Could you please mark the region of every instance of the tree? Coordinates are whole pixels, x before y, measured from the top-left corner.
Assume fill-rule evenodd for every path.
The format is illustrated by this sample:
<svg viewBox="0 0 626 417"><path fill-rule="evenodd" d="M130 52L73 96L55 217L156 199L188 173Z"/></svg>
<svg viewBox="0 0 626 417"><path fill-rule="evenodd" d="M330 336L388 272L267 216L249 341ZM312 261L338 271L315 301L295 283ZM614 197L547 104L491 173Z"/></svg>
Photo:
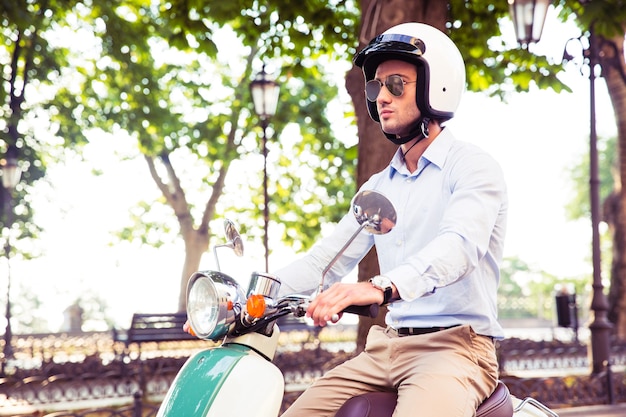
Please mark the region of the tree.
<svg viewBox="0 0 626 417"><path fill-rule="evenodd" d="M19 167L22 173L20 182L10 195L3 187L0 191L1 223L3 246L10 248L9 259L30 259L39 255L36 243L41 229L33 219L33 211L29 194L36 183L44 178L48 166L64 157L60 144L76 144L85 140L81 130L71 130L80 116L75 112L76 102L71 94L67 94L68 56L69 50L57 42L54 34L64 30L64 21L67 9L77 2L70 1L45 0L40 2L35 0L24 1L0 0L0 153L1 165L10 149L16 151ZM41 302L37 293L11 291L12 321L15 330L44 331L45 320L37 310ZM68 127L63 138L53 136L63 126ZM23 289L20 281L11 284L12 290ZM51 122L50 117L56 117L57 125ZM73 70L82 71L80 65Z"/></svg>
<svg viewBox="0 0 626 417"><path fill-rule="evenodd" d="M76 103L71 96L64 94L54 94L65 81L64 72L67 65L67 50L49 39L51 30L61 30L66 8L71 2L49 0L41 3L36 1L18 2L3 0L0 4L0 20L2 24L0 50L1 85L0 90L0 151L3 156L11 148L16 149L22 176L12 198L12 207L7 206L7 194L3 189L0 195L2 207L2 228L10 227L14 251L24 257L38 256L32 250L31 240L36 238L40 230L37 224L32 221L32 209L27 194L31 186L45 175L46 166L60 156L55 144L41 137L41 132L57 130L55 126L49 123L46 113L62 108L65 113L57 119L62 125L71 126L75 124L76 116L73 112ZM81 131L73 131L71 136L66 136L67 143L80 141L84 138ZM11 224L7 224L9 208L13 213Z"/></svg>
<svg viewBox="0 0 626 417"><path fill-rule="evenodd" d="M273 140L286 128L292 137L287 143L269 143L277 157L272 172L281 179L272 190L273 219L282 219L284 239L296 246L309 245L323 223L337 221L340 212L344 212L354 189L355 146L336 139L329 124L326 106L338 90L321 69L336 56L347 53L343 42L356 13L339 2L309 2L306 23L287 1L272 5L244 2L179 2L161 5L146 1L113 1L93 6L93 2L51 0L16 2L0 1L4 40L0 56L3 67L1 137L4 150L13 145L20 149L22 163L29 168L23 177L30 183L43 176L45 166L63 153L57 146L71 147L85 143L94 128L135 138L166 204L174 211L177 221L171 224L166 221L145 222L146 215L155 205L149 201L132 211L136 224L122 231L121 236L157 245L170 229L183 238L187 253L181 280L180 309L184 308L186 278L195 270L211 236L210 221L236 201L238 210L255 219L261 210L256 171L245 186L254 190L251 202L242 203L233 192L230 201L219 202L230 166L240 158L256 159L258 130L247 87L254 69L259 70L263 61L274 61L274 67L280 67L283 92L279 114L272 119ZM232 72L228 63L218 59L215 38L225 34L218 29L226 25L238 31L234 41L242 45L244 66ZM28 120L49 121L47 141L36 136ZM30 220L29 200L21 198L27 193L20 186L20 219ZM81 37L81 45L89 45L86 51L63 44L71 38L68 33ZM35 234L37 227L31 222L20 225L20 238ZM205 169L193 178L184 175L190 164ZM249 222L243 224L253 232L259 228ZM293 161L304 160L295 171ZM190 190L201 198L189 199Z"/></svg>
<svg viewBox="0 0 626 417"><path fill-rule="evenodd" d="M124 230L121 236L157 245L169 229L182 238L186 256L181 278L179 308L184 310L187 279L196 270L212 236L211 220L220 215L236 201L236 207L250 218L259 219L262 205L257 181L259 170L254 171L245 186L252 189L252 201L243 201L235 194L223 196L228 174L239 160L253 161L258 154L256 121L248 88L254 69L260 70L263 61L282 69L279 78L283 90L277 115L271 119L272 140L287 130L295 137L270 143L270 154L281 155L271 167L271 178L281 178L272 186L272 218L281 220L285 241L308 245L324 222L335 222L345 210L354 190L353 172L355 158L349 144L336 139L329 123L326 105L337 93L336 87L328 82L322 67L337 55L345 54L346 46L338 43L345 37L355 12L326 1L310 2L305 19L285 2L262 3L236 2L180 2L158 6L148 1L121 1L93 5L83 18L95 21L101 50L92 71L84 74L86 81L81 97L82 127L124 132L136 140L153 179L162 194L162 202L173 210L177 222L144 222L155 205L148 201L132 213L136 223ZM230 36L228 45L240 44L241 55L222 57L217 47L220 36ZM256 230L255 224L243 221L244 229ZM238 63L236 68L230 67L226 58ZM222 29L226 25L232 29L234 36ZM344 14L345 19L330 23Z"/></svg>

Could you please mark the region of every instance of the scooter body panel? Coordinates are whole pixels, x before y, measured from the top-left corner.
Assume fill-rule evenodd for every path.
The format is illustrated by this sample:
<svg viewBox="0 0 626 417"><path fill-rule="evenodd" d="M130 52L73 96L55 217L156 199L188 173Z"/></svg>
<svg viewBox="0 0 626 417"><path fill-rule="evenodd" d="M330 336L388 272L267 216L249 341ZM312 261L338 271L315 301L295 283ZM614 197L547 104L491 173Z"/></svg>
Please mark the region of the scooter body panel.
<svg viewBox="0 0 626 417"><path fill-rule="evenodd" d="M278 417L284 392L284 381L283 376L279 369L269 361L253 355L249 355L242 358L232 370L229 377L224 382L213 402L207 417L240 416L271 417Z"/></svg>
<svg viewBox="0 0 626 417"><path fill-rule="evenodd" d="M181 369L173 382L160 407L157 417L209 417L229 415L253 415L261 417L269 416L276 417L279 411L284 390L284 378L276 366L250 349L240 345L233 344L205 350L197 353L188 359ZM265 389L258 389L261 383Z"/></svg>

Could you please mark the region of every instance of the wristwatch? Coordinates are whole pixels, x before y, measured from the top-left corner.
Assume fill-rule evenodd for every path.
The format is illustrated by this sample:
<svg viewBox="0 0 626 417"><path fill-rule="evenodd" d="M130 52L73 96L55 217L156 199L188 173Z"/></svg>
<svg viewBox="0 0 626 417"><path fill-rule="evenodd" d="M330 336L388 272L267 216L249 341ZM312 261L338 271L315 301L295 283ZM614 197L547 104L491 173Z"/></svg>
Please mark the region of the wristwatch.
<svg viewBox="0 0 626 417"><path fill-rule="evenodd" d="M392 297L393 288L392 287L392 283L390 279L386 277L381 275L376 275L368 281L376 288L382 291L384 296L383 303L380 305L385 305L389 303Z"/></svg>

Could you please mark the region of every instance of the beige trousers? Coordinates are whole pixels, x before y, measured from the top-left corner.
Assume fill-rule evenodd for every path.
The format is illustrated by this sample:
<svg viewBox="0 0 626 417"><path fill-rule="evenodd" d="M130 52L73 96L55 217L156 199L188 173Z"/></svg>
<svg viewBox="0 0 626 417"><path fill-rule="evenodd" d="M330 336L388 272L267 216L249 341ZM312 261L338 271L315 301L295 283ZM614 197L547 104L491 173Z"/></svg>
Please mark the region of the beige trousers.
<svg viewBox="0 0 626 417"><path fill-rule="evenodd" d="M365 392L398 390L398 401L393 417L471 417L480 403L490 395L496 387L498 375L498 363L492 338L475 334L470 326L466 325L421 335L399 337L393 329L373 325L368 335L364 352L331 370L305 391L283 415L283 417L333 417L344 402L351 397Z"/></svg>

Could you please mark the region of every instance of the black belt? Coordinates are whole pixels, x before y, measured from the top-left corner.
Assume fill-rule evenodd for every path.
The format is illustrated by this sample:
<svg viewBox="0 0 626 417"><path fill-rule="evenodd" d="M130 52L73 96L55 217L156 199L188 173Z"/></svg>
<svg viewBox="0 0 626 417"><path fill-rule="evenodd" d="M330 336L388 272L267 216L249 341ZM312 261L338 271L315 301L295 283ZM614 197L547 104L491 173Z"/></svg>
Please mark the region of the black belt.
<svg viewBox="0 0 626 417"><path fill-rule="evenodd" d="M409 336L427 334L449 329L459 325L454 326L444 327L429 327L425 328L407 327L399 328L395 330L399 336Z"/></svg>

